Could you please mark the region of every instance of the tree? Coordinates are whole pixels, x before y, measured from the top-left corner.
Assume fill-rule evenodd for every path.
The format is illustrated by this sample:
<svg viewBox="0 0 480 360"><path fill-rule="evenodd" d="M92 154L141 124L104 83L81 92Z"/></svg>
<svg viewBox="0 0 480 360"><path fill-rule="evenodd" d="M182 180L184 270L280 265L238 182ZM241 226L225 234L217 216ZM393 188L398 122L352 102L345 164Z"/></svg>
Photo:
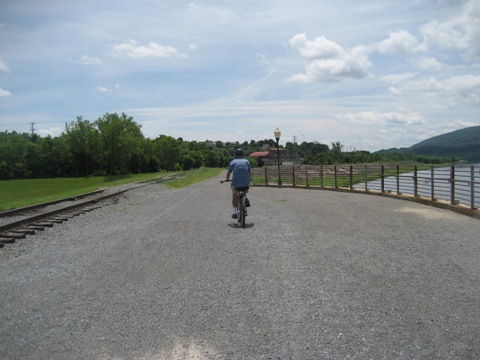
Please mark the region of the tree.
<svg viewBox="0 0 480 360"><path fill-rule="evenodd" d="M98 170L98 162L95 161L95 154L98 154L99 140L99 134L93 123L91 123L87 120L83 120L81 116L78 116L76 121L74 121L65 124L65 132L62 134L67 145L71 163L75 176L88 176L94 168Z"/></svg>
<svg viewBox="0 0 480 360"><path fill-rule="evenodd" d="M332 142L332 147L330 151L332 155L332 159L334 163L338 163L342 162L342 153L343 145L338 141L334 142Z"/></svg>
<svg viewBox="0 0 480 360"><path fill-rule="evenodd" d="M132 158L138 155L141 149L141 144L144 139L141 129L141 125L134 122L132 117L128 117L124 112L120 117L117 113L111 114L106 113L102 118L97 119L95 123L100 134L100 145L103 161L107 169L107 173L110 175L123 174L132 171L130 166Z"/></svg>
<svg viewBox="0 0 480 360"><path fill-rule="evenodd" d="M6 130L4 133L0 133L0 177L3 179L7 179L26 178L28 175L28 170L25 157L29 148L32 144L30 136L27 133L19 134L13 131L9 134Z"/></svg>
<svg viewBox="0 0 480 360"><path fill-rule="evenodd" d="M28 153L29 157L27 164L29 171L29 177L61 177L71 173L72 169L67 147L63 137L58 137L52 138L49 134L47 137L38 139L34 149L29 149Z"/></svg>
<svg viewBox="0 0 480 360"><path fill-rule="evenodd" d="M181 145L183 144L178 140L174 139L172 136L161 135L154 140L154 147L156 155L158 159L159 167L162 169L169 171L174 170L176 166L180 159Z"/></svg>

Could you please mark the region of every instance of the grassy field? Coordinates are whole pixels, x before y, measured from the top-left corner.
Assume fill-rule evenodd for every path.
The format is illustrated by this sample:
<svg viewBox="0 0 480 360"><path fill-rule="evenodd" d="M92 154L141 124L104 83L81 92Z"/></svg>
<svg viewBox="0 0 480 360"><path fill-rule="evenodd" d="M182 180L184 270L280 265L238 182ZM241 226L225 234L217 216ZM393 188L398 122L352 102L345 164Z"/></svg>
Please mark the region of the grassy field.
<svg viewBox="0 0 480 360"><path fill-rule="evenodd" d="M171 188L179 188L191 185L193 184L207 179L218 175L226 169L220 168L201 168L191 171L185 172L185 176L180 177L176 179L171 180L165 183L166 187Z"/></svg>
<svg viewBox="0 0 480 360"><path fill-rule="evenodd" d="M6 180L0 181L0 211L4 211L55 200L68 198L101 189L120 185L128 183L158 179L173 174L178 174L181 172L162 172L160 173L105 177L70 178L36 179L14 180ZM184 187L192 184L220 174L225 169L214 169L203 168L182 172L182 178L169 181L165 183L167 187L174 188Z"/></svg>

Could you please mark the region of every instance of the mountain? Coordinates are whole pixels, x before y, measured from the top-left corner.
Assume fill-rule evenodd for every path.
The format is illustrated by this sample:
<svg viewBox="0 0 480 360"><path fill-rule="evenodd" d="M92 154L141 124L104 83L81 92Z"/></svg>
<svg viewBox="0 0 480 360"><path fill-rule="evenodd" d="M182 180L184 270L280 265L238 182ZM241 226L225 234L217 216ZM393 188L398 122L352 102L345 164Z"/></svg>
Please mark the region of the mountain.
<svg viewBox="0 0 480 360"><path fill-rule="evenodd" d="M453 156L460 159L464 159L470 161L480 161L480 126L475 126L458 130L445 134L433 137L416 144L408 148L409 151L419 155Z"/></svg>
<svg viewBox="0 0 480 360"><path fill-rule="evenodd" d="M408 148L394 148L380 151L377 153L407 152L419 155L430 155L444 157L453 157L470 162L476 162L480 161L480 126L475 126L462 129L427 139Z"/></svg>

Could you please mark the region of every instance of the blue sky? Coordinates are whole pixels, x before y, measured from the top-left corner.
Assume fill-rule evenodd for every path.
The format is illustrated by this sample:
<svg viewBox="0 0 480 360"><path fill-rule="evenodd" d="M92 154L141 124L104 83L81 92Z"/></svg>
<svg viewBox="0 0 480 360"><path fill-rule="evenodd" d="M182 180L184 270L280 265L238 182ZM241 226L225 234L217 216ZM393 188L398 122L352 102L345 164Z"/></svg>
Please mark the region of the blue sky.
<svg viewBox="0 0 480 360"><path fill-rule="evenodd" d="M338 0L334 1L304 0L189 1L141 0L132 1L0 0L0 131L28 132L33 121L37 134L59 136L69 122L79 116L93 121L107 113L124 112L141 125L145 136L153 138L163 134L190 140L246 141L272 138L276 127L282 131L281 143L296 141L341 142L347 151L357 149L375 151L383 148L407 147L427 138L470 126L480 125L480 0Z"/></svg>

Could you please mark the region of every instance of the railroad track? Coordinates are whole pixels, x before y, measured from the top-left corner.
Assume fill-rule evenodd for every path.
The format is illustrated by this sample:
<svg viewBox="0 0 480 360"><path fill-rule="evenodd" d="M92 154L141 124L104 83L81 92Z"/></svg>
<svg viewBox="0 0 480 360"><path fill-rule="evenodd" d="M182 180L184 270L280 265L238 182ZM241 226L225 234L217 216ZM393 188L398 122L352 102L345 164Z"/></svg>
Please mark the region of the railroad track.
<svg viewBox="0 0 480 360"><path fill-rule="evenodd" d="M129 188L108 194L103 194L104 190L100 190L75 197L26 207L2 212L0 214L0 218L11 217L22 218L17 220L0 225L0 249L6 245L14 243L18 240L23 239L27 236L54 226L54 224L60 224L72 218L108 205L116 204L122 195L128 191L135 189L154 183L159 183L181 177L181 173L154 180L136 183ZM71 205L63 206L70 201L77 201L85 198L90 198ZM53 205L57 205L57 208L50 210L45 210Z"/></svg>
<svg viewBox="0 0 480 360"><path fill-rule="evenodd" d="M86 201L82 201L78 203L53 210L32 215L22 219L0 226L0 248L24 238L27 236L54 226L54 224L60 224L72 218L99 208L105 206L117 203L121 195L131 189L127 189L106 195L102 195ZM31 212L32 208L27 210Z"/></svg>

